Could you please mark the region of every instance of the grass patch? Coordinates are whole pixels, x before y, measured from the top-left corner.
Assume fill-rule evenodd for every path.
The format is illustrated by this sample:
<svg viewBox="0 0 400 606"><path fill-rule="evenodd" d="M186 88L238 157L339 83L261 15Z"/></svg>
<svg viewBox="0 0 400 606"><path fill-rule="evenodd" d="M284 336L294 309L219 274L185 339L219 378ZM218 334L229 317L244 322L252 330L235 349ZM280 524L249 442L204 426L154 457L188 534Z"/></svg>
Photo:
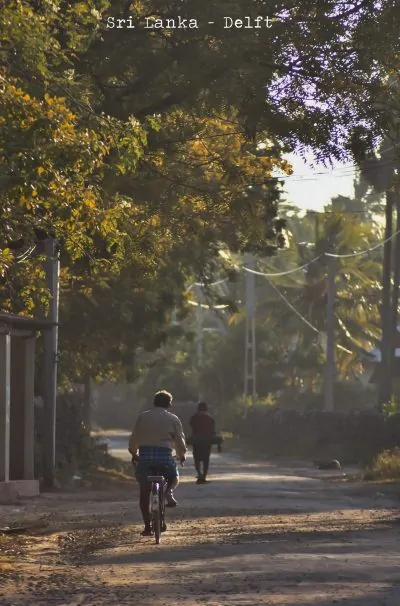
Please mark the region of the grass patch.
<svg viewBox="0 0 400 606"><path fill-rule="evenodd" d="M131 487L133 481L132 466L130 463L126 462L107 454L100 463L93 465L81 472L82 480L93 489L112 488L118 487L122 488L127 487Z"/></svg>
<svg viewBox="0 0 400 606"><path fill-rule="evenodd" d="M14 579L18 576L17 567L21 560L25 552L25 541L19 537L4 535L0 535L0 586L5 580Z"/></svg>
<svg viewBox="0 0 400 606"><path fill-rule="evenodd" d="M400 448L395 448L391 450L386 450L379 454L374 460L366 469L364 476L364 480L369 481L395 481L400 480Z"/></svg>
<svg viewBox="0 0 400 606"><path fill-rule="evenodd" d="M7 549L9 542L6 537L0 535L0 573L7 571L12 568L12 564L15 559L16 558L9 554Z"/></svg>

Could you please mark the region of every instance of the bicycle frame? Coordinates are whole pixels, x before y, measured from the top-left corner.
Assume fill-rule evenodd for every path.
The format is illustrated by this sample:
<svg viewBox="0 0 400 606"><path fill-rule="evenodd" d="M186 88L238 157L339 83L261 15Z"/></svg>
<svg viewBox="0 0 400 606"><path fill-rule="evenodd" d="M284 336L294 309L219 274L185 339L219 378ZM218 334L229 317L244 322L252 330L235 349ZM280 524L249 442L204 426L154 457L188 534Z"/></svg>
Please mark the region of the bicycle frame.
<svg viewBox="0 0 400 606"><path fill-rule="evenodd" d="M161 464L159 470L157 468L157 464L152 464L153 471L159 472L159 475L151 475L147 476L147 480L150 484L149 505L149 514L156 540L156 544L159 544L161 539L161 532L165 530L165 496L167 485L166 477L162 473L162 468L165 466ZM135 469L139 461L138 457L134 455L132 458L132 463ZM184 461L181 461L181 466L184 467Z"/></svg>

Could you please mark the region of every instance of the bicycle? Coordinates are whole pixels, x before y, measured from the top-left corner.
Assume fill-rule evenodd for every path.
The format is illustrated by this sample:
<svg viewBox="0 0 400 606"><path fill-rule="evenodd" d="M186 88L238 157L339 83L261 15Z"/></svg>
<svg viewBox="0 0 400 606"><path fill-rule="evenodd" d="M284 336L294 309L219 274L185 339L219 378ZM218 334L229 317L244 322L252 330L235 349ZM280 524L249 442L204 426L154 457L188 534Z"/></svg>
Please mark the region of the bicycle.
<svg viewBox="0 0 400 606"><path fill-rule="evenodd" d="M168 483L166 478L168 474L168 468L159 464L154 464L149 468L154 474L147 476L147 479L150 484L149 493L149 507L150 521L152 526L152 530L155 536L156 544L160 544L161 540L161 533L166 531L165 512L165 497ZM135 469L139 461L139 457L135 456L132 459L132 463ZM184 461L180 461L182 468L184 465Z"/></svg>

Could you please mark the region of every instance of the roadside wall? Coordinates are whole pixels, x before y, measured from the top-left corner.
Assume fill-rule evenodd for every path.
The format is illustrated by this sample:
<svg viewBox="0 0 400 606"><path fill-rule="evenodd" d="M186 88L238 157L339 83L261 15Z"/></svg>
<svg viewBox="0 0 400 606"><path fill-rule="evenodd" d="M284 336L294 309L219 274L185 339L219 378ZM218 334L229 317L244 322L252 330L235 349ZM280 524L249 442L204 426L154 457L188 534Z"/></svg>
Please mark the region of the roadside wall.
<svg viewBox="0 0 400 606"><path fill-rule="evenodd" d="M375 412L327 413L317 411L301 412L294 410L281 410L274 408L254 407L249 409L245 418L237 418L230 429L241 439L252 444L253 449L274 456L316 459L337 458L346 463L367 463L380 451L400 445L400 414L386 416Z"/></svg>

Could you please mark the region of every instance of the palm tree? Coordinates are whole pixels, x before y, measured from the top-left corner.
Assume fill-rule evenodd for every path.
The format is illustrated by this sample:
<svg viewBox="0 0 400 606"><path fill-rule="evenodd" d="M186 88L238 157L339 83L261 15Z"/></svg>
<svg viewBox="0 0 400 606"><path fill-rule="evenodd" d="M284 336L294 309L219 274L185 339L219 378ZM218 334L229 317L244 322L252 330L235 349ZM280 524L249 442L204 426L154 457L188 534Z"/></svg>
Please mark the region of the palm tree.
<svg viewBox="0 0 400 606"><path fill-rule="evenodd" d="M400 271L399 262L396 256L394 272L396 285L392 294L391 279L393 262L392 257L393 244L389 239L393 237L393 208L397 206L397 229L400 229L400 204L393 189L394 176L398 163L396 156L396 141L394 142L392 137L387 137L382 143L379 150L379 157L374 153L369 154L361 164L362 177L373 189L378 194L386 193L385 216L385 240L382 276L382 289L381 322L382 330L381 349L382 355L379 382L379 403L381 408L390 400L392 389L391 361L393 353L392 334L397 324L398 290L399 275ZM400 250L400 235L396 247Z"/></svg>
<svg viewBox="0 0 400 606"><path fill-rule="evenodd" d="M272 314L279 310L281 321L288 331L298 332L301 336L298 345L305 353L313 350L317 344L323 343L326 329L327 261L325 254L333 247L338 254L349 254L373 246L380 238L380 230L371 222L361 223L356 213L348 215L336 213L330 205L323 213L308 213L298 225L299 217L292 218L288 225L289 239L288 248L281 256L279 261L270 262L268 268L271 272L281 270L285 258L286 268L307 265L303 270L280 277L271 278L265 287L264 313ZM335 309L337 339L340 353L338 357L342 371L347 373L354 364L358 351L375 343L379 335L379 324L378 320L380 251L369 255L356 256L337 260L337 298ZM314 241L304 242L298 240L299 234L312 232L312 227L315 235ZM282 308L282 295L296 309L303 318L303 323L289 306ZM263 271L268 271L263 263Z"/></svg>

